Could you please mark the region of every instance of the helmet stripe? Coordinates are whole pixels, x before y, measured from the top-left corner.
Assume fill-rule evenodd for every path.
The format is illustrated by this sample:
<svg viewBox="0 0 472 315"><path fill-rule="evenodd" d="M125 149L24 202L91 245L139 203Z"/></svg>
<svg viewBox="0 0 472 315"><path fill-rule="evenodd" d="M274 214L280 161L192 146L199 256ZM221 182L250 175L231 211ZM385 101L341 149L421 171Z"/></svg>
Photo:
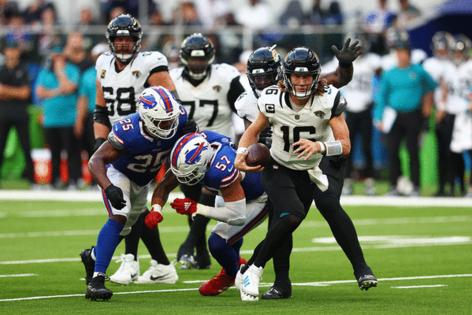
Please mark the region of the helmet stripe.
<svg viewBox="0 0 472 315"><path fill-rule="evenodd" d="M198 147L192 156L188 161L190 163L191 163L196 159L203 149L204 145L204 142L202 142Z"/></svg>
<svg viewBox="0 0 472 315"><path fill-rule="evenodd" d="M171 101L166 92L165 92L160 88L155 89L155 91L160 95L164 102L166 112L169 113L173 111L173 107L172 106Z"/></svg>
<svg viewBox="0 0 472 315"><path fill-rule="evenodd" d="M172 157L172 161L171 162L172 166L177 167L177 158L180 153L180 151L185 144L192 138L195 133L190 133L183 137L175 144L175 148L171 153Z"/></svg>

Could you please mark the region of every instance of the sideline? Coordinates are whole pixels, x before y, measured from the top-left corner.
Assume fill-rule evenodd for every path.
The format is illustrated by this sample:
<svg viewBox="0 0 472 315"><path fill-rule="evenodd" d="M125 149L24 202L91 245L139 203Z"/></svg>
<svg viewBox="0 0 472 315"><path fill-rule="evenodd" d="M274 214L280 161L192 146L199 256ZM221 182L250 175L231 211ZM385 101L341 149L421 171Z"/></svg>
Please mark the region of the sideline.
<svg viewBox="0 0 472 315"><path fill-rule="evenodd" d="M472 198L464 198L426 197L401 197L379 196L341 196L341 203L346 206L357 206L361 205L368 206L394 206L401 207L405 206L414 207L468 207L472 208ZM11 190L0 190L0 201L12 200L21 201L43 200L73 202L79 201L90 202L101 202L101 195L98 191L51 191ZM169 196L169 200L183 197L182 192L172 192Z"/></svg>

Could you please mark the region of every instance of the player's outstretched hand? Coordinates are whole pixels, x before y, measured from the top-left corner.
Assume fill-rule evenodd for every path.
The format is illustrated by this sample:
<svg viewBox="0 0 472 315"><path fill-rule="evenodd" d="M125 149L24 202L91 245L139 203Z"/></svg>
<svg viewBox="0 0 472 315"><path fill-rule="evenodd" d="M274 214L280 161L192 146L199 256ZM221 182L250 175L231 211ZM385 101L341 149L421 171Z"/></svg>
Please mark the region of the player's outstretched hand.
<svg viewBox="0 0 472 315"><path fill-rule="evenodd" d="M105 189L105 193L107 198L110 202L114 208L119 210L125 207L126 206L126 202L123 197L123 193L122 190L118 187L111 184Z"/></svg>
<svg viewBox="0 0 472 315"><path fill-rule="evenodd" d="M340 50L334 45L331 46L331 50L334 54L338 60L341 65L349 65L360 55L362 50L361 49L360 40L355 40L351 45L351 38L347 38L341 50Z"/></svg>
<svg viewBox="0 0 472 315"><path fill-rule="evenodd" d="M185 215L190 215L194 214L197 210L197 202L190 198L177 198L170 204L172 208L176 210L177 213Z"/></svg>
<svg viewBox="0 0 472 315"><path fill-rule="evenodd" d="M158 205L154 205L151 210L146 216L144 221L145 225L148 229L155 229L159 223L163 221L163 216L161 212L161 207Z"/></svg>

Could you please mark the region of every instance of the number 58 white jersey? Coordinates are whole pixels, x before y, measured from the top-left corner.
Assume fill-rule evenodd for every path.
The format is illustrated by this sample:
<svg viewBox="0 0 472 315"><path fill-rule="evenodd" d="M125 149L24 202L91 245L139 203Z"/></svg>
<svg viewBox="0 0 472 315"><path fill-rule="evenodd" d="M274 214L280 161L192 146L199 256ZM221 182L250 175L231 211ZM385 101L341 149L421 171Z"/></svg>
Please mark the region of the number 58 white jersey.
<svg viewBox="0 0 472 315"><path fill-rule="evenodd" d="M136 104L139 96L143 90L147 87L146 82L151 74L159 71L168 70L168 65L166 57L160 53L153 50L148 52L139 52L133 60L122 70L117 72L115 66L115 57L111 52L107 52L99 56L96 62L97 79L101 84L108 112L109 119L112 124L123 117L136 112Z"/></svg>

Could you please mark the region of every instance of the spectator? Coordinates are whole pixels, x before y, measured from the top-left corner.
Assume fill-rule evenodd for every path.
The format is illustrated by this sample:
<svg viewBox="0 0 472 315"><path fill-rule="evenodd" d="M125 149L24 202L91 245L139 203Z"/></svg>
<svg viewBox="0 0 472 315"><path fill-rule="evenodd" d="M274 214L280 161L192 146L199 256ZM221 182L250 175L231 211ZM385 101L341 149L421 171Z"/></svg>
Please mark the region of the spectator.
<svg viewBox="0 0 472 315"><path fill-rule="evenodd" d="M327 10L325 15L322 20L322 24L327 25L342 25L344 22L344 17L342 12L341 7L338 1L332 1L329 6L328 10Z"/></svg>
<svg viewBox="0 0 472 315"><path fill-rule="evenodd" d="M395 15L393 11L389 10L387 4L388 0L378 0L379 8L371 12L366 16L365 21L364 29L368 32L377 34L382 33L388 28L392 25Z"/></svg>
<svg viewBox="0 0 472 315"><path fill-rule="evenodd" d="M310 13L308 14L307 21L310 24L314 25L318 25L322 24L322 21L325 14L324 10L321 5L321 0L314 0L313 3Z"/></svg>
<svg viewBox="0 0 472 315"><path fill-rule="evenodd" d="M56 53L51 55L50 61L41 71L37 80L36 93L43 107L45 137L51 151L53 187L61 189L60 174L61 149L66 149L68 158L69 186L71 190L76 188L81 174L81 164L79 150L73 130L76 118L76 110L77 96L76 91L80 75L80 70L74 65L68 62L62 54Z"/></svg>
<svg viewBox="0 0 472 315"><path fill-rule="evenodd" d="M38 42L38 47L37 52L42 60L46 59L50 54L53 47L56 47L61 45L62 40L59 34L55 30L57 20L55 11L47 7L41 14L41 31L39 35Z"/></svg>
<svg viewBox="0 0 472 315"><path fill-rule="evenodd" d="M202 22L201 21L194 3L190 0L185 0L181 2L181 4L176 13L177 15L175 19L174 20L186 26L202 26Z"/></svg>
<svg viewBox="0 0 472 315"><path fill-rule="evenodd" d="M3 162L3 156L8 134L11 128L15 127L20 143L22 147L26 163L25 168L25 174L30 183L34 185L33 172L33 163L31 157L29 127L29 117L27 109L31 99L31 93L30 84L26 67L20 63L21 51L20 46L15 42L9 42L3 51L4 55L4 64L0 69L0 167Z"/></svg>
<svg viewBox="0 0 472 315"><path fill-rule="evenodd" d="M420 16L421 14L420 10L409 2L409 0L399 0L400 10L397 17L397 26L400 28L405 29L408 25L410 21Z"/></svg>
<svg viewBox="0 0 472 315"><path fill-rule="evenodd" d="M78 32L72 32L68 34L66 44L64 48L64 55L69 62L75 65L79 68L81 73L87 69L92 65L91 61L88 58L88 52L85 50L84 45L83 37L82 33Z"/></svg>
<svg viewBox="0 0 472 315"><path fill-rule="evenodd" d="M42 15L45 10L50 9L56 14L56 9L53 3L49 1L41 0L35 0L29 5L23 13L24 19L25 17L25 22L32 25L41 24L42 16Z"/></svg>
<svg viewBox="0 0 472 315"><path fill-rule="evenodd" d="M81 149L87 151L89 158L92 154L94 145L93 120L93 112L95 108L96 86L95 84L96 80L96 70L94 65L99 55L109 50L108 44L100 43L93 48L91 52L91 62L92 66L85 70L81 76L79 88L79 96L77 104L77 116L74 128L74 134L81 143Z"/></svg>
<svg viewBox="0 0 472 315"><path fill-rule="evenodd" d="M92 30L94 26L98 25L93 13L92 8L88 7L83 7L80 11L79 21L77 27L77 31L83 34L84 38L84 48L87 50L91 50L92 47L99 42L102 37L102 34L98 35L93 33Z"/></svg>
<svg viewBox="0 0 472 315"><path fill-rule="evenodd" d="M3 25L7 25L9 20L10 20L11 16L16 15L20 15L20 11L18 5L19 4L15 1L0 0L0 24Z"/></svg>
<svg viewBox="0 0 472 315"><path fill-rule="evenodd" d="M411 65L410 47L408 42L403 41L396 44L396 51L398 62L397 66L383 74L376 100L376 105L374 117L375 123L378 128L387 134L389 161L389 178L390 188L389 195L399 195L396 185L401 173L399 154L401 140L406 140L406 144L409 155L410 169L413 185L412 195L418 196L420 192L419 138L423 126L426 126L431 112L433 95L436 84L430 75L419 65Z"/></svg>
<svg viewBox="0 0 472 315"><path fill-rule="evenodd" d="M249 4L242 5L236 13L236 21L243 26L248 28L254 31L260 31L265 29L271 26L273 21L272 18L274 14L270 6L266 3L262 1L258 0L249 0Z"/></svg>
<svg viewBox="0 0 472 315"><path fill-rule="evenodd" d="M32 57L34 44L34 40L33 36L29 33L25 31L24 26L24 18L19 14L12 14L9 19L8 24L9 28L5 37L6 42L14 43L18 44L24 58L25 56L28 60Z"/></svg>
<svg viewBox="0 0 472 315"><path fill-rule="evenodd" d="M304 17L304 13L301 4L299 0L292 0L290 1L289 1L284 11L279 18L279 23L280 25L289 26L289 28L295 28L301 25L303 22Z"/></svg>

